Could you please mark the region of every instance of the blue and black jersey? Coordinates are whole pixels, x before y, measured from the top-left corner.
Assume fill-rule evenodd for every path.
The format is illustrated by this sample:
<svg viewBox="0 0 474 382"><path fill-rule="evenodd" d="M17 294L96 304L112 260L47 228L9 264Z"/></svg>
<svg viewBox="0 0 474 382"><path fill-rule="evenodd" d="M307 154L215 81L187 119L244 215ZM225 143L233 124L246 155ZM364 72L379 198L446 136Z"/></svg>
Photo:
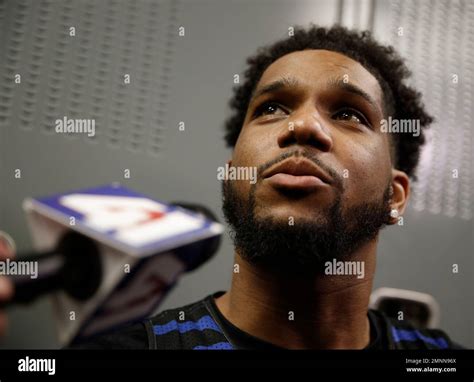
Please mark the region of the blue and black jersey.
<svg viewBox="0 0 474 382"><path fill-rule="evenodd" d="M220 312L213 300L224 292L219 292L192 304L179 308L167 310L149 319L114 332L97 337L85 343L74 346L75 348L118 349L152 349L171 350L176 349L199 350L266 349L279 349L278 347L255 337L241 330L228 321ZM367 349L455 349L460 347L451 341L449 337L441 330L427 329L419 329L407 322L395 320L375 310L369 310L368 315L371 328L371 341Z"/></svg>

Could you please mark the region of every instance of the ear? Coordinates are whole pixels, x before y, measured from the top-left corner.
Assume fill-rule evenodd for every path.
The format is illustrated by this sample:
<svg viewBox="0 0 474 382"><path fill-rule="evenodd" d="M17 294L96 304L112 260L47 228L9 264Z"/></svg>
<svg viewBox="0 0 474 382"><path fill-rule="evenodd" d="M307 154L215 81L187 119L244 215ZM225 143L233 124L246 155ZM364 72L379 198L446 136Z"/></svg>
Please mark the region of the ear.
<svg viewBox="0 0 474 382"><path fill-rule="evenodd" d="M392 168L392 172L391 195L390 201L391 211L396 210L397 214L391 215L391 221L394 225L397 221L398 216L402 216L405 211L408 201L410 194L410 180L408 176L405 172L398 170Z"/></svg>

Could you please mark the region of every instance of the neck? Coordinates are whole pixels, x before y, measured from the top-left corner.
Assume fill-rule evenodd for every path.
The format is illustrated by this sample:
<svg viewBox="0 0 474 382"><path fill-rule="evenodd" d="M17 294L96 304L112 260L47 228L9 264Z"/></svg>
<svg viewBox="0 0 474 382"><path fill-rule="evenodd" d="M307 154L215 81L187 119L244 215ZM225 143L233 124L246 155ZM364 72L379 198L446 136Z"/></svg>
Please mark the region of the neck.
<svg viewBox="0 0 474 382"><path fill-rule="evenodd" d="M256 337L281 347L293 349L360 349L366 347L370 341L370 328L367 313L375 266L375 252L376 245L375 241L366 244L348 258L347 262L364 262L364 278L359 275L323 274L306 279L276 273L247 262L236 252L235 260L238 267L234 266L234 272L230 291L216 299L216 304L223 315L238 328Z"/></svg>

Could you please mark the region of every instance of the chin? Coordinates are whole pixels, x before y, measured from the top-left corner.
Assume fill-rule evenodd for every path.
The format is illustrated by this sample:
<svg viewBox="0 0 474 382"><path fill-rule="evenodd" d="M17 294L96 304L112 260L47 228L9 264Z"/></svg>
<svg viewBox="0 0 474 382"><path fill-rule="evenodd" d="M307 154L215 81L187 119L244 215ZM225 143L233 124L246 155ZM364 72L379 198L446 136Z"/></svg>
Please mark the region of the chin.
<svg viewBox="0 0 474 382"><path fill-rule="evenodd" d="M318 212L317 210L310 211L307 205L298 206L287 204L282 204L277 206L273 206L266 208L257 208L255 219L260 221L265 220L270 220L274 223L291 226L301 224L302 222L307 223L314 223L320 220L325 220L323 214Z"/></svg>

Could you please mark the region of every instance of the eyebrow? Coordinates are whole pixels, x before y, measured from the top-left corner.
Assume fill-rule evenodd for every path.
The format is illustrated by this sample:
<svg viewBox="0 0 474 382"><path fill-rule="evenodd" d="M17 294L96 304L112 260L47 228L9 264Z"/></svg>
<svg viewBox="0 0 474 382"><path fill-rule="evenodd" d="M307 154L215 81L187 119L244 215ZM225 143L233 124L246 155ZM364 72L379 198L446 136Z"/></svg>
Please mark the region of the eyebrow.
<svg viewBox="0 0 474 382"><path fill-rule="evenodd" d="M296 88L300 86L300 82L296 78L292 77L284 77L265 85L260 88L255 90L251 96L249 104L254 100L262 95L270 93L274 93L282 89L287 88L292 89Z"/></svg>
<svg viewBox="0 0 474 382"><path fill-rule="evenodd" d="M339 77L331 77L328 81L329 86L348 93L351 93L364 99L373 107L379 111L382 112L382 111L376 101L368 93L358 86L351 83L345 81Z"/></svg>
<svg viewBox="0 0 474 382"><path fill-rule="evenodd" d="M377 110L383 113L376 101L366 92L358 86L348 82L345 82L341 77L330 77L326 83L331 87L361 97ZM265 85L258 89L256 89L251 97L249 104L250 104L257 98L265 94L274 93L285 88L289 89L293 89L301 86L299 80L294 77L284 77Z"/></svg>

